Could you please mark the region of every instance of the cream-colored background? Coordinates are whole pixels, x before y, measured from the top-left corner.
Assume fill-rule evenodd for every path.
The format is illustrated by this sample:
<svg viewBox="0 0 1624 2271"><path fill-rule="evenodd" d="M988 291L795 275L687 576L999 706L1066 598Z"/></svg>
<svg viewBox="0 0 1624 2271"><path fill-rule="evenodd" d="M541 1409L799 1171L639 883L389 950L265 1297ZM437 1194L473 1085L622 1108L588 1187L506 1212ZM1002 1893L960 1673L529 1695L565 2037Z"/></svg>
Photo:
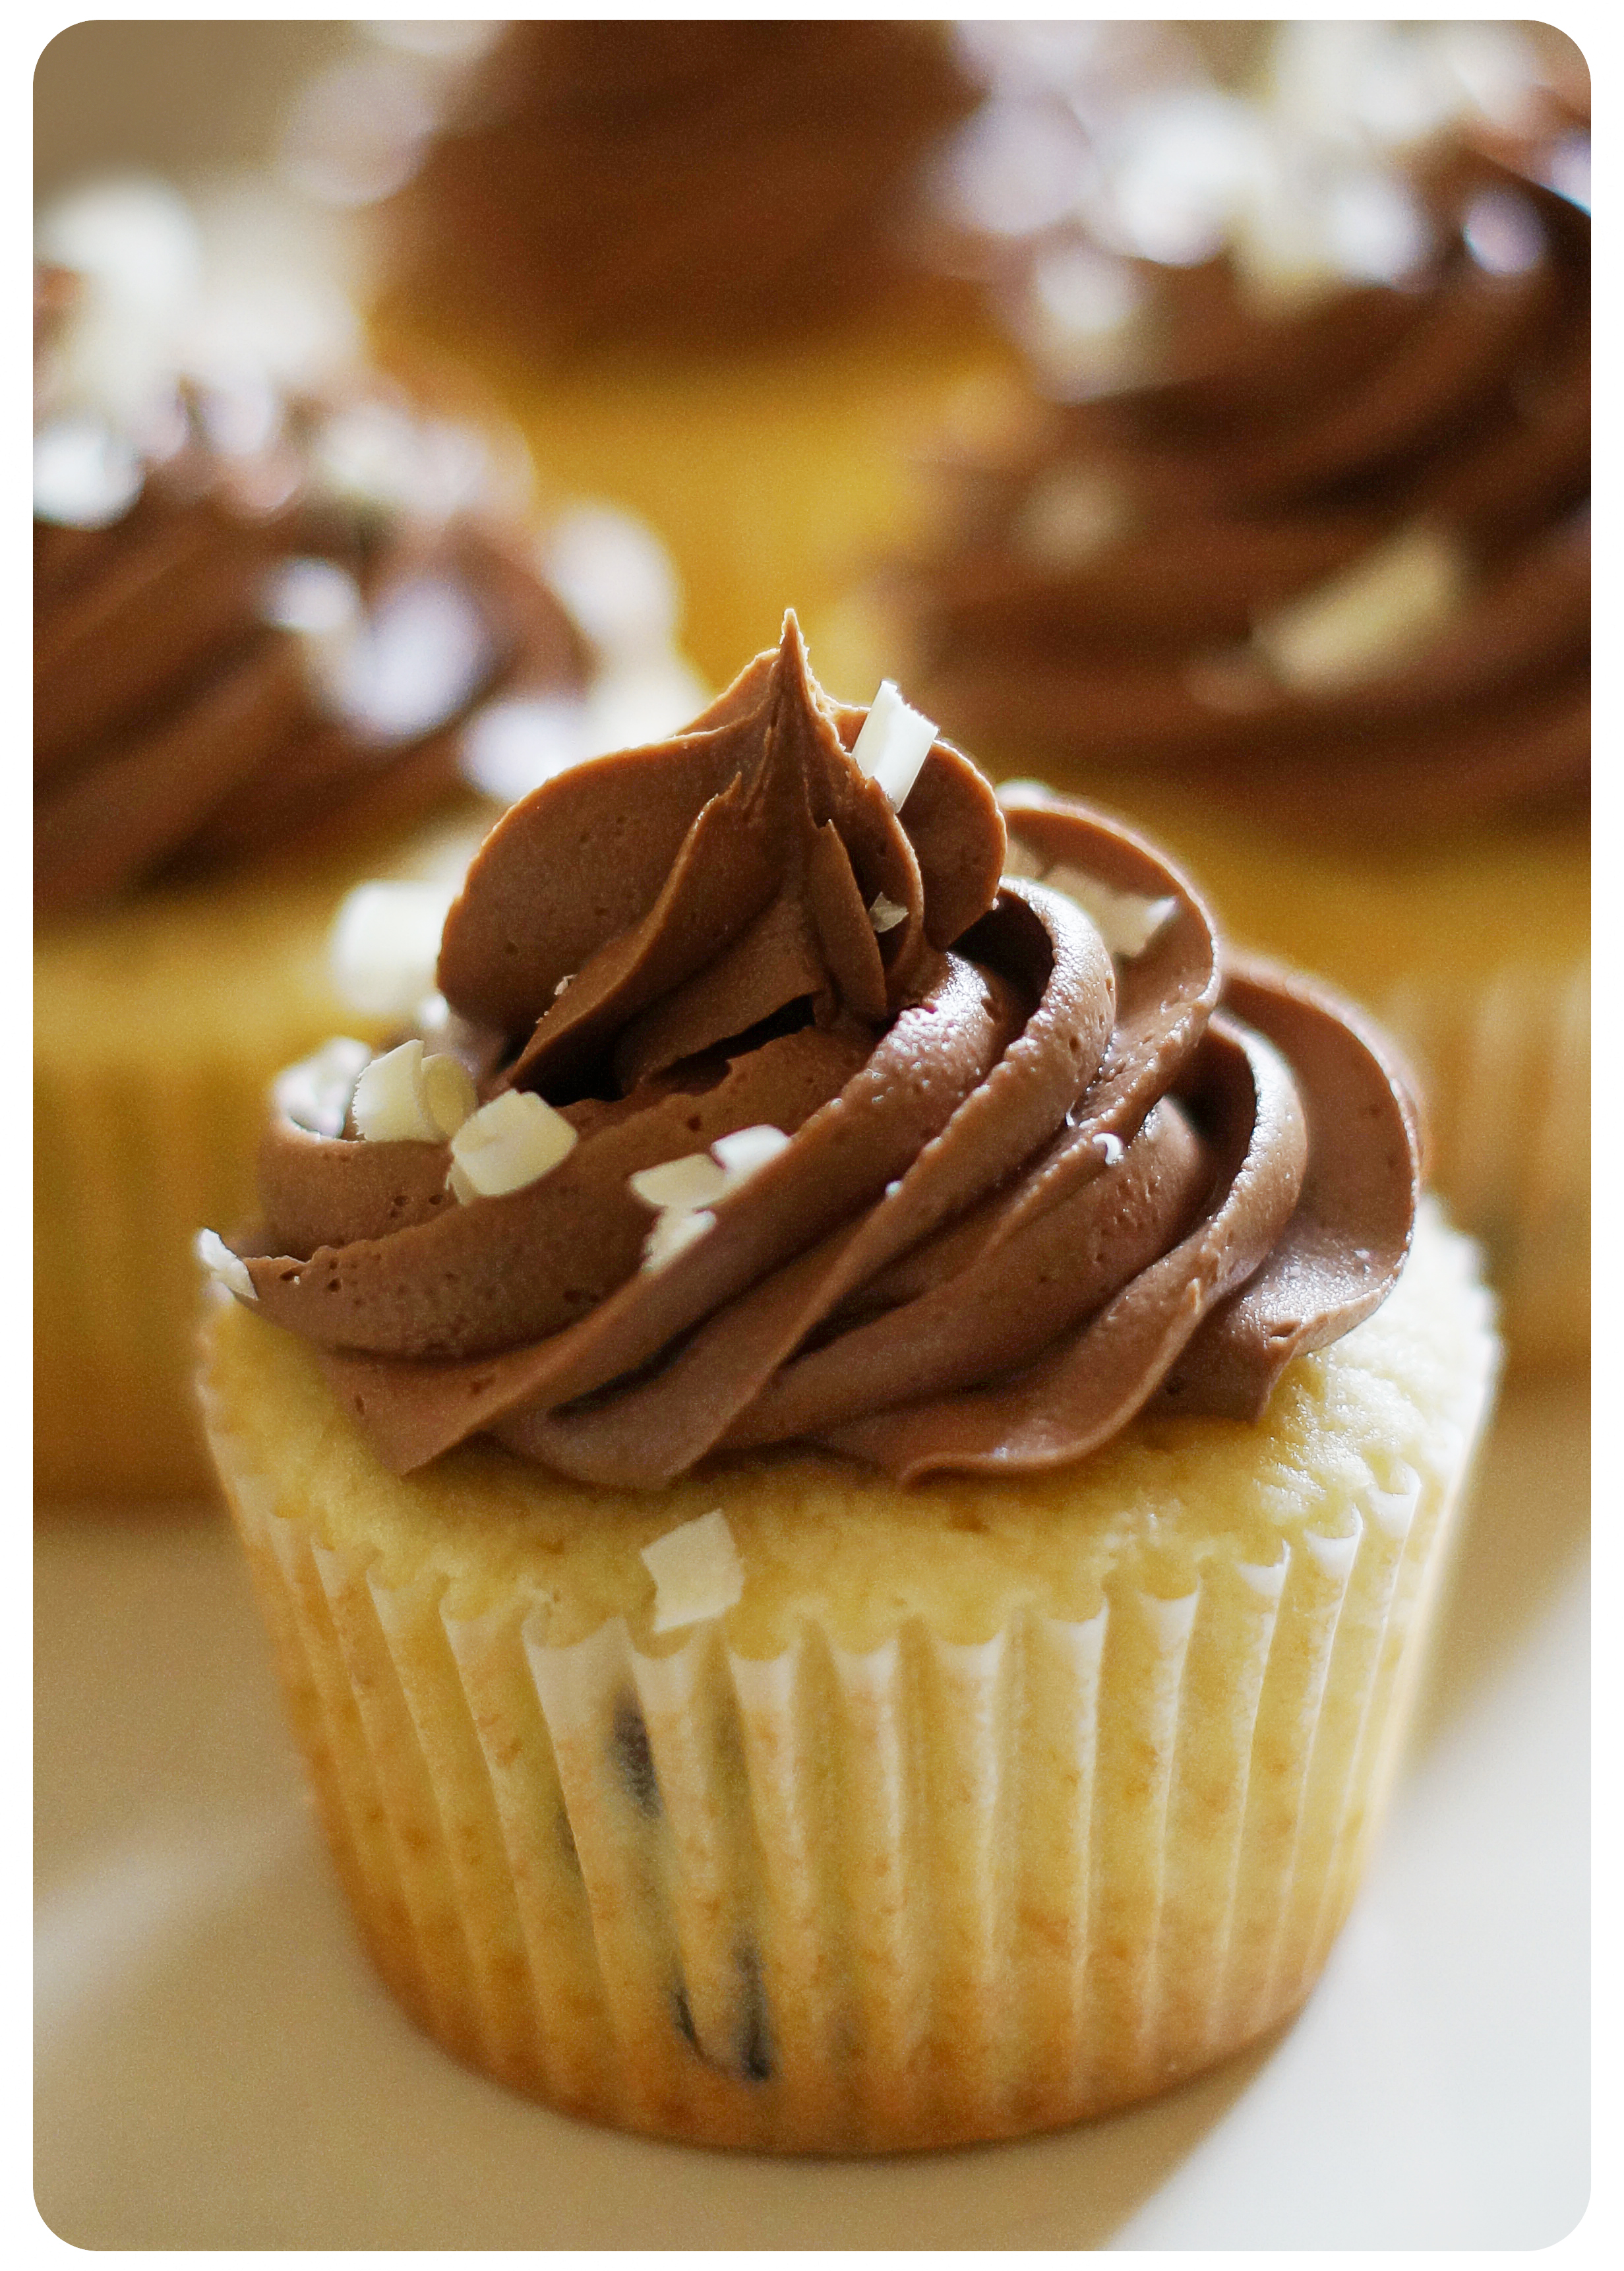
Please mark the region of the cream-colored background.
<svg viewBox="0 0 1624 2271"><path fill-rule="evenodd" d="M289 103L304 78L344 51L354 35L346 22L103 22L73 24L55 36L41 53L34 74L35 180L37 193L46 197L88 175L127 168L153 168L182 178L196 171L257 159L272 151Z"/></svg>

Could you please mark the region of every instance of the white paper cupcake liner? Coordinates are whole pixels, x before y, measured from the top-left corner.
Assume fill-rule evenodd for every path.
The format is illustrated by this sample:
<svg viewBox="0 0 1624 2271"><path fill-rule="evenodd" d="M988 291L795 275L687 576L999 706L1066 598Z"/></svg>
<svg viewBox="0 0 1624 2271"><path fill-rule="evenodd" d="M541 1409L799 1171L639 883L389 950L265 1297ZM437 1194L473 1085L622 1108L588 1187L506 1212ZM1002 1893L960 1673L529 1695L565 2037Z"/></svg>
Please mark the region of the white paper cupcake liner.
<svg viewBox="0 0 1624 2271"><path fill-rule="evenodd" d="M766 2149L882 2150L1017 2133L1099 2113L1193 2073L1281 2022L1307 1995L1350 1902L1398 1743L1421 1637L1486 1392L1486 1365L1444 1413L1390 1454L1342 1460L1263 1563L1221 1534L1201 1550L1188 1589L1171 1597L1142 1543L1123 1546L1093 1616L1074 1621L1023 1610L979 1645L949 1642L915 1615L875 1649L846 1651L809 1617L778 1655L743 1658L707 1623L663 1655L641 1650L621 1617L562 1647L525 1599L476 1619L446 1615L436 1581L386 1585L361 1557L327 1547L320 1507L298 1504L254 1466L217 1407L212 1444L257 1580L342 1880L384 1977L426 2029L460 2057L558 2106L641 2131Z"/></svg>
<svg viewBox="0 0 1624 2271"><path fill-rule="evenodd" d="M1566 970L1508 964L1480 986L1442 974L1410 980L1376 1005L1381 1021L1407 1051L1422 1079L1432 1141L1432 1180L1448 1201L1454 1221L1482 1244L1513 1360L1531 1368L1581 1360L1590 1346L1590 972L1586 961Z"/></svg>

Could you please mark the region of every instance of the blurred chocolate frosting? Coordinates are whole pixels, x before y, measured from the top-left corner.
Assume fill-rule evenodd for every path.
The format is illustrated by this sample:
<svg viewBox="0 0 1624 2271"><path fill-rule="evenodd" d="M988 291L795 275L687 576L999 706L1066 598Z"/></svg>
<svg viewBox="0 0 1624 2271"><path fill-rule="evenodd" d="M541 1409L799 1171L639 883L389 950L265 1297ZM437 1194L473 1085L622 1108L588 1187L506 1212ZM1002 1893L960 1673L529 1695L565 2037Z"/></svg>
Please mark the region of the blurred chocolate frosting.
<svg viewBox="0 0 1624 2271"><path fill-rule="evenodd" d="M1583 807L1589 766L1590 221L1583 208L1537 178L1538 150L1523 145L1527 174L1459 145L1431 162L1425 191L1434 250L1397 282L1347 284L1284 309L1262 305L1226 257L1183 272L1167 287L1173 338L1163 381L1075 405L1033 404L1014 443L947 460L940 532L893 582L913 685L933 713L1002 762L1121 799L1150 777L1292 829L1409 836L1496 810Z"/></svg>
<svg viewBox="0 0 1624 2271"><path fill-rule="evenodd" d="M712 1452L813 1441L910 1478L937 1471L1014 1471L1080 1457L1145 1408L1256 1417L1291 1358L1337 1339L1387 1295L1408 1252L1420 1165L1416 1106L1386 1045L1337 1002L1282 972L1229 966L1192 887L1150 846L1084 807L1028 790L998 803L970 762L938 738L896 794L864 763L865 711L831 702L812 679L793 615L782 639L680 735L567 772L513 808L477 855L444 928L438 973L447 1012L420 1038L463 1063L485 1112L540 1097L567 1131L548 1165L494 1196L459 1188L452 1143L363 1137L350 1098L365 1052L354 1046L343 1097L314 1065L285 1081L261 1156L262 1229L238 1240L228 1283L306 1339L387 1464L402 1472L480 1433L562 1474L622 1486L658 1485ZM674 1240L650 1239L653 1207L689 1208ZM713 1180L745 1130L750 1170ZM676 1167L676 1185L638 1189L649 1170Z"/></svg>
<svg viewBox="0 0 1624 2271"><path fill-rule="evenodd" d="M804 334L924 285L903 243L916 213L919 170L944 132L973 107L978 91L954 61L942 26L926 22L723 19L536 20L509 25L471 76L412 180L384 209L394 297L416 317L426 309L553 356L627 344L735 354L764 336Z"/></svg>
<svg viewBox="0 0 1624 2271"><path fill-rule="evenodd" d="M625 712L663 724L692 706L692 682L672 652L675 590L659 545L627 517L585 505L532 526L529 465L516 439L421 409L385 380L346 360L311 378L276 373L260 336L275 324L274 295L209 330L195 287L168 288L193 250L191 213L164 185L133 183L86 195L60 226L97 264L93 274L42 263L35 282L34 618L35 905L47 916L252 858L272 846L310 849L384 834L470 786L506 803L562 763L622 741Z"/></svg>
<svg viewBox="0 0 1624 2271"><path fill-rule="evenodd" d="M317 467L324 429L372 412L293 413L263 448L222 451L210 433L208 400L196 394L184 401L175 447L156 458L85 419L48 423L37 439L41 473L35 515L35 889L37 910L49 914L360 822L369 829L432 806L457 784L459 730L480 701L517 680L580 690L587 673L580 635L526 562L518 540L463 513L436 522L324 486Z"/></svg>

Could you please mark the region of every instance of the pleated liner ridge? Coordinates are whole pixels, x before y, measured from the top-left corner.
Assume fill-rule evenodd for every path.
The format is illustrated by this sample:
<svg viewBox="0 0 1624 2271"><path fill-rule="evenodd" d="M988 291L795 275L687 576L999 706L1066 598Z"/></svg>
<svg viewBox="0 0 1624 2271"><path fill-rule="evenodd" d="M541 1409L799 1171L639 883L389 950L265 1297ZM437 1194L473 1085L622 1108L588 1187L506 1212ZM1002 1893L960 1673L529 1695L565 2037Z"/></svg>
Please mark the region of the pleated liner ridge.
<svg viewBox="0 0 1624 2271"><path fill-rule="evenodd" d="M337 1865L378 1968L418 2022L454 2053L562 2109L640 2131L760 2148L871 2151L991 2138L1077 2120L1165 2087L1275 2027L1304 1999L1348 1907L1387 1778L1479 1412L1426 1430L1403 1456L1358 1463L1268 1567L1217 1546L1184 1597L1160 1598L1124 1559L1085 1621L1024 1612L980 1646L950 1645L915 1619L872 1653L846 1653L811 1624L770 1661L734 1656L712 1624L667 1655L640 1653L618 1617L574 1646L540 1645L519 1605L473 1622L443 1614L439 1585L384 1586L250 1466L215 1407L213 1447L255 1573Z"/></svg>
<svg viewBox="0 0 1624 2271"><path fill-rule="evenodd" d="M1590 971L1587 960L1561 969L1507 964L1474 984L1454 973L1406 980L1375 1004L1381 1021L1407 1050L1422 1075L1429 1106L1432 1171L1456 1222L1483 1244L1514 1363L1534 1369L1580 1361L1590 1342Z"/></svg>

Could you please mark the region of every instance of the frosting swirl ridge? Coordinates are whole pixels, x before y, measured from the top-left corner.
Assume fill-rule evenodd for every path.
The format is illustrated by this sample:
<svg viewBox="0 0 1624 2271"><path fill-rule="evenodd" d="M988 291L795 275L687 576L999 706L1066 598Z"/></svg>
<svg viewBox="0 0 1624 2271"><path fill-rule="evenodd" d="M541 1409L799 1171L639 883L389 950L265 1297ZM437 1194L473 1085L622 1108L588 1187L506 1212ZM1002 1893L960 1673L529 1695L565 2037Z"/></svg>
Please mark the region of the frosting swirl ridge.
<svg viewBox="0 0 1624 2271"><path fill-rule="evenodd" d="M312 1110L310 1080L285 1080L261 1153L262 1230L237 1248L265 1316L303 1335L388 1464L403 1472L481 1432L562 1474L629 1487L660 1484L709 1455L793 1441L823 1444L900 1475L1050 1464L1083 1456L1144 1407L1255 1415L1290 1358L1339 1337L1385 1296L1407 1251L1419 1165L1416 1109L1385 1045L1337 1003L1277 972L1228 970L1196 891L1150 846L1087 808L1024 789L998 802L967 758L935 739L909 785L875 762L868 711L832 703L815 683L793 615L780 643L670 741L576 767L512 808L476 857L443 930L439 972L446 1014L413 1038L463 1067L481 1124L534 1123L547 1148L517 1186L483 1195L458 1178L466 1135L380 1141L346 1112Z"/></svg>

